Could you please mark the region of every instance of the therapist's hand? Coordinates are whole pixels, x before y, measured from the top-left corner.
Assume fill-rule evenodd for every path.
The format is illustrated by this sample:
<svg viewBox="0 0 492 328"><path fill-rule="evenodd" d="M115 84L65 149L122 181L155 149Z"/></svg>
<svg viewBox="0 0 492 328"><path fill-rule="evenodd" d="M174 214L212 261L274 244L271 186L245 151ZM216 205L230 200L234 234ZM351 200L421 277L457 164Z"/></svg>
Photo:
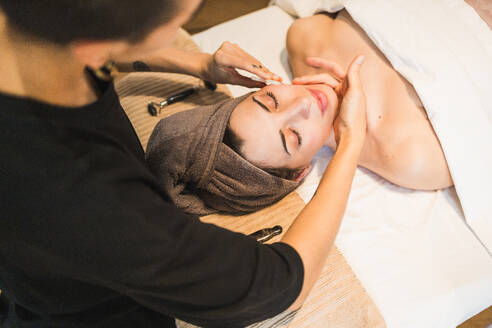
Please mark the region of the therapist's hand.
<svg viewBox="0 0 492 328"><path fill-rule="evenodd" d="M292 84L326 84L332 87L335 91L339 100L339 111L334 121L334 126L335 140L338 146L341 139L348 139L352 142L362 146L366 135L367 124L366 117L366 99L360 77L360 69L365 57L360 55L355 57L350 64L346 72L337 64L324 58L316 57L307 57L307 64L314 67L324 69L327 73L304 76L294 79Z"/></svg>
<svg viewBox="0 0 492 328"><path fill-rule="evenodd" d="M254 57L249 54L237 45L226 41L220 47L214 54L206 57L202 66L202 78L211 82L218 83L233 84L253 88L260 88L266 85L264 82L256 81L241 75L236 71L236 68L244 70L249 72L264 80L269 80L282 81L281 77L273 73Z"/></svg>
<svg viewBox="0 0 492 328"><path fill-rule="evenodd" d="M366 109L366 99L360 77L360 70L363 60L363 56L357 56L350 64L346 75L339 88L339 92L341 99L341 103L339 112L334 122L334 127L335 139L338 145L341 139L345 137L349 138L351 142L357 142L362 148L366 135L367 126Z"/></svg>

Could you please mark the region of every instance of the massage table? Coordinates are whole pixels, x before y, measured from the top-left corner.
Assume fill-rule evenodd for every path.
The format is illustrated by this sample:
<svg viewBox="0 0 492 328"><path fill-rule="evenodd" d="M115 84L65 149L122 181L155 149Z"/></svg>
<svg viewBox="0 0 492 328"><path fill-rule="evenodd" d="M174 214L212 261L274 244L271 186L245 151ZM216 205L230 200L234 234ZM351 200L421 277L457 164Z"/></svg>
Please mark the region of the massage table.
<svg viewBox="0 0 492 328"><path fill-rule="evenodd" d="M468 224L455 187L434 191L415 191L396 186L366 169L358 167L341 228L321 276L303 307L296 313L283 313L254 327L454 327L492 305L492 258L484 242ZM291 8L280 3L211 28L191 37L200 49L212 53L226 40L236 43L256 57L286 81L291 79L285 46L285 38L287 30L296 17ZM251 90L236 86L220 86L216 93L206 90L182 103L171 105L162 116L158 118L147 115L146 102L156 101L167 95L199 82L196 78L177 74L135 73L121 78L116 84L122 103L144 147L153 128L160 118L196 106L243 94ZM211 215L200 219L248 234L259 229L279 224L286 230L305 204L312 197L324 169L332 156L331 149L323 148L313 161L313 169L301 187L276 204L258 212L242 216ZM175 46L190 50L198 50L182 30ZM179 321L180 328L193 326ZM271 242L280 240L278 235Z"/></svg>

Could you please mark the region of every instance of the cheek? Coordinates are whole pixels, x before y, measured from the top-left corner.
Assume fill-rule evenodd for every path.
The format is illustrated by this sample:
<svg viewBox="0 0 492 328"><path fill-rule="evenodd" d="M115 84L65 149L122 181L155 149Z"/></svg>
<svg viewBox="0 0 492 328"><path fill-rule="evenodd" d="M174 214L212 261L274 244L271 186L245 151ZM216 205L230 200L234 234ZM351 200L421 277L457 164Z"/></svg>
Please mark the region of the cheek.
<svg viewBox="0 0 492 328"><path fill-rule="evenodd" d="M327 120L325 121L313 121L309 123L311 124L306 124L303 130L305 131L303 139L303 144L306 140L306 145L310 148L321 148L321 147L327 139L331 130L331 125L328 123L332 122Z"/></svg>
<svg viewBox="0 0 492 328"><path fill-rule="evenodd" d="M142 40L131 47L128 52L132 57L140 56L144 56L149 54L159 49L165 48L170 46L175 39L178 33L179 25L176 25L174 21L169 24L162 26L158 28L147 36Z"/></svg>
<svg viewBox="0 0 492 328"><path fill-rule="evenodd" d="M315 125L304 131L306 131L303 136L303 142L302 157L310 161L314 156L322 147L326 141L329 135L330 130L324 127L319 125Z"/></svg>
<svg viewBox="0 0 492 328"><path fill-rule="evenodd" d="M319 137L314 137L309 142L305 144L305 151L308 155L309 156L314 157L314 156L324 144L324 139Z"/></svg>
<svg viewBox="0 0 492 328"><path fill-rule="evenodd" d="M143 42L140 51L147 53L152 52L158 49L168 47L176 38L179 26L168 26L163 29L152 34Z"/></svg>

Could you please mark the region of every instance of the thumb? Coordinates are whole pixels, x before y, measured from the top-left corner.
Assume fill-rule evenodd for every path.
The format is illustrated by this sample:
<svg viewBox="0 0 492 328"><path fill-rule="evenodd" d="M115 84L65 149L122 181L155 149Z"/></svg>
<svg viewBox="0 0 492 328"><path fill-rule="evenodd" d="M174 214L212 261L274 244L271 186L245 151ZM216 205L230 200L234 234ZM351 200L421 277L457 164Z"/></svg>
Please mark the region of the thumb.
<svg viewBox="0 0 492 328"><path fill-rule="evenodd" d="M348 89L354 87L358 89L362 88L360 78L360 69L364 60L365 57L363 55L359 55L354 58L349 66L347 74L348 85Z"/></svg>

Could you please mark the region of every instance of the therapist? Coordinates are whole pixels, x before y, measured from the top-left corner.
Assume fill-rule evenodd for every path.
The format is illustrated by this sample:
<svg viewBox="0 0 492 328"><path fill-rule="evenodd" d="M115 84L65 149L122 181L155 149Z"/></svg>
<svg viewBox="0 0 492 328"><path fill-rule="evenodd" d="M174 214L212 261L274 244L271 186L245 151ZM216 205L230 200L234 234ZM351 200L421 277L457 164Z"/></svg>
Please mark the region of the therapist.
<svg viewBox="0 0 492 328"><path fill-rule="evenodd" d="M340 85L348 86L335 127L338 148L312 200L303 210L280 242L264 246L252 238L201 222L196 217L185 215L172 205L145 164L144 153L133 129L120 105L112 83L99 80L93 71L108 61L120 62L122 66L191 74L210 81L257 87L262 84L239 76L233 68L245 69L265 79L278 79L254 58L236 46L226 43L213 55L181 52L163 48L199 7L200 0L0 0L0 327L175 327L174 317L205 327L241 327L275 315L284 310L299 308L317 279L338 230L365 135L365 100L359 80L360 60L353 61L346 77L339 76Z"/></svg>

